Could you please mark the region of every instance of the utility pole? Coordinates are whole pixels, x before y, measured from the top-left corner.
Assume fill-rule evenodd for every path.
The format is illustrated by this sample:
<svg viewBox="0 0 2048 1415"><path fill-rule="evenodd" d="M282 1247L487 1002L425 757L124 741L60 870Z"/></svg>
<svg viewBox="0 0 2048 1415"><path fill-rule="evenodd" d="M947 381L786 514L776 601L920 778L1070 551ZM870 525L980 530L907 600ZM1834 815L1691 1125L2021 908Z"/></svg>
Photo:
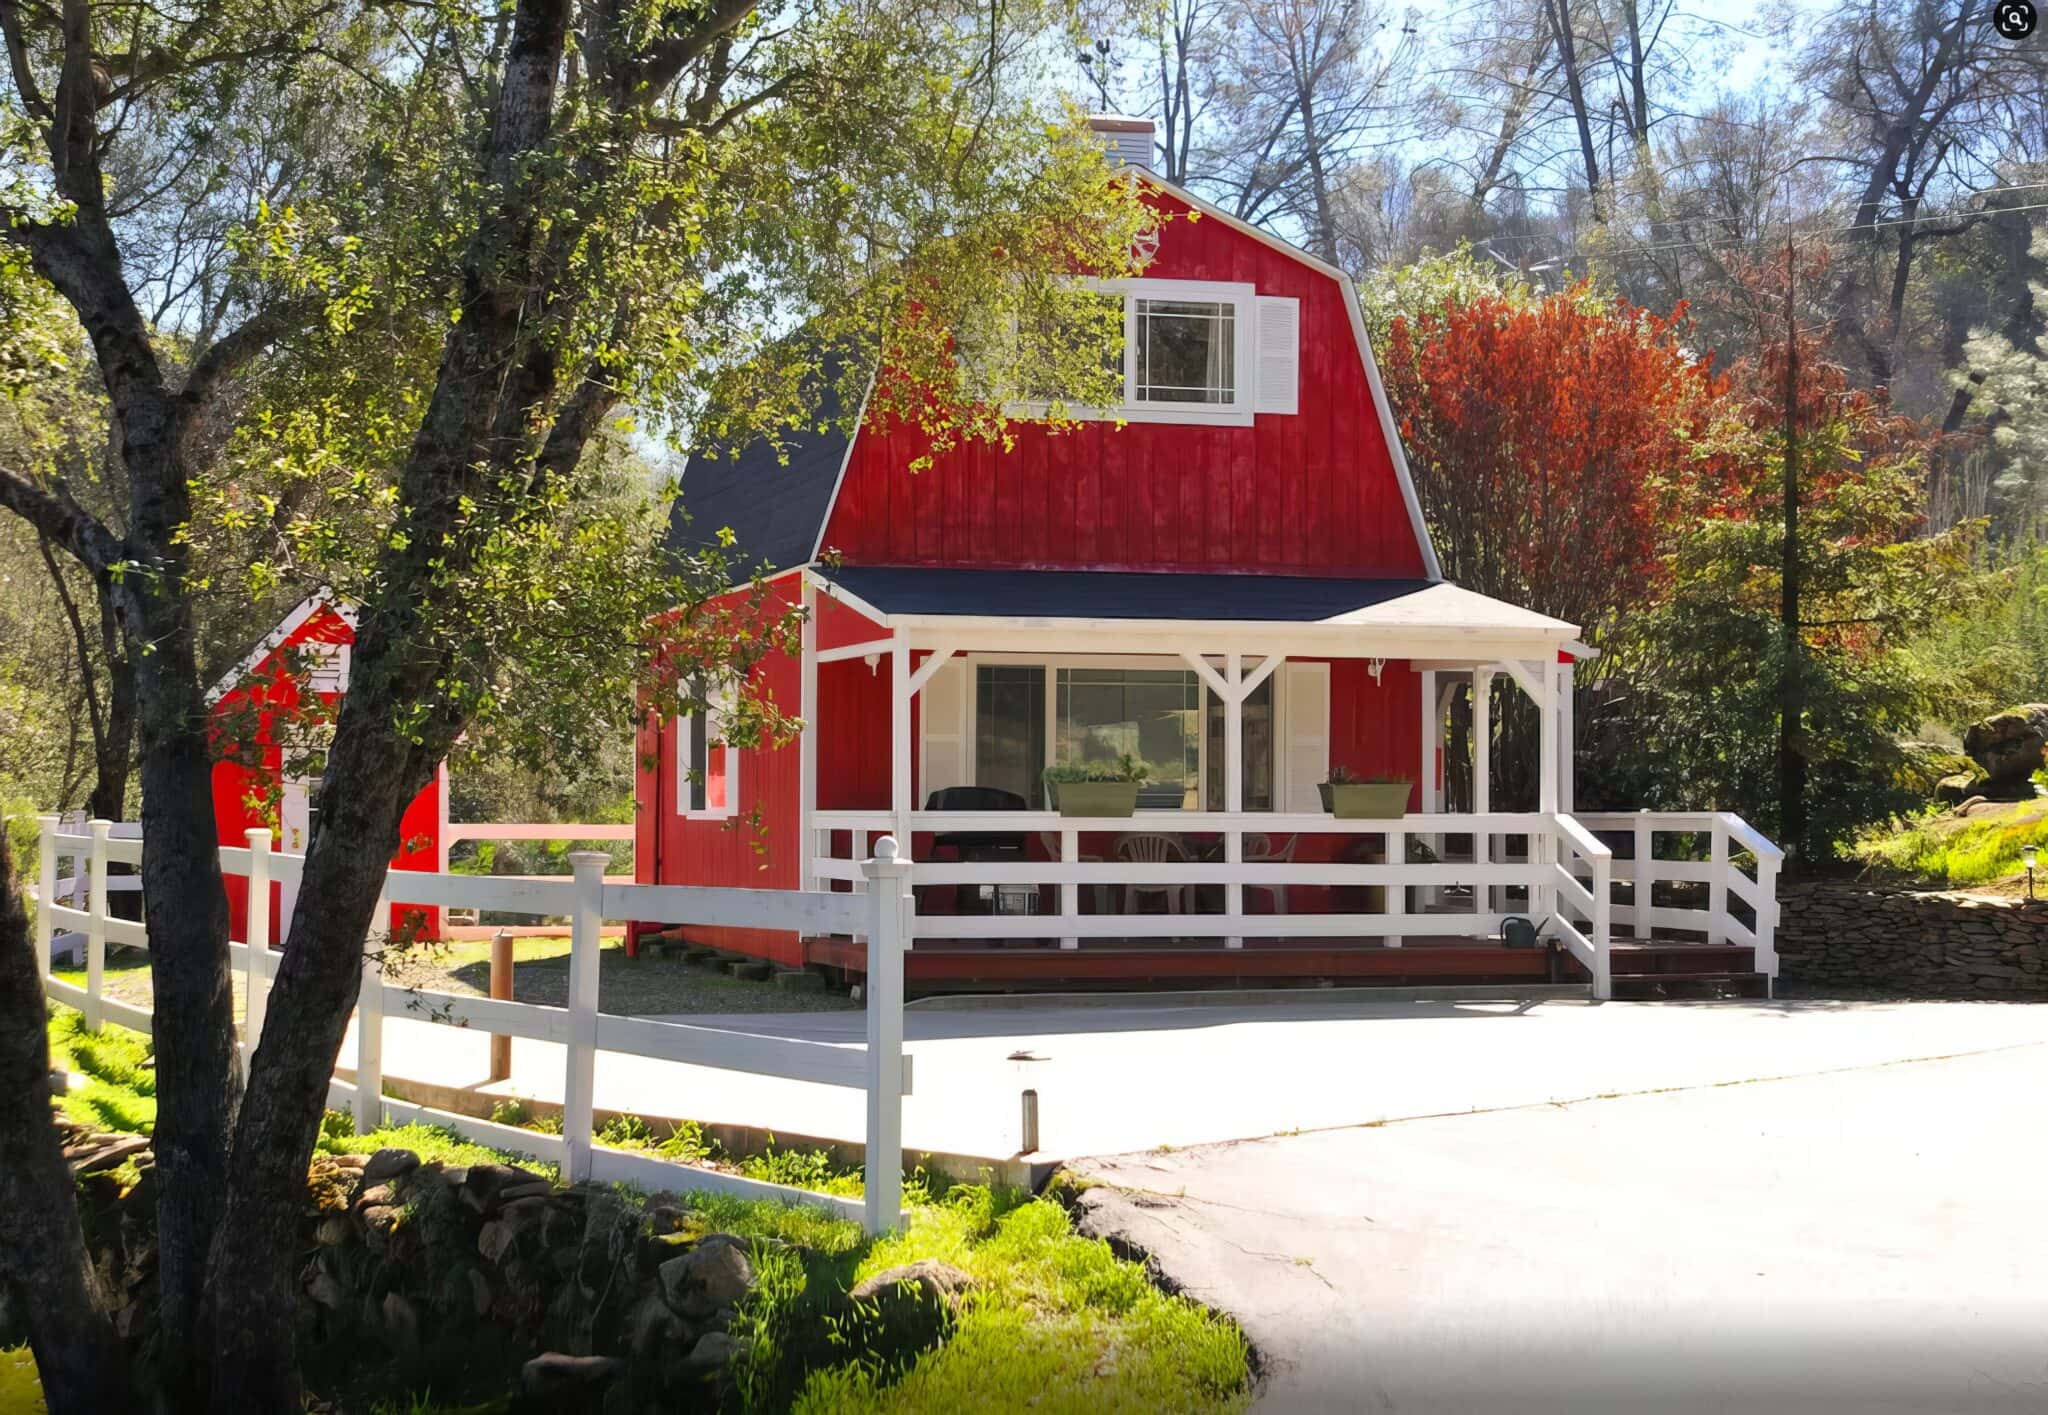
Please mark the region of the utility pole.
<svg viewBox="0 0 2048 1415"><path fill-rule="evenodd" d="M1785 301L1786 347L1783 399L1783 459L1781 581L1781 674L1779 684L1779 729L1778 762L1780 810L1779 835L1787 850L1796 854L1807 824L1806 799L1808 764L1800 738L1805 699L1804 653L1801 632L1801 557L1799 545L1800 485L1797 414L1799 355L1796 315L1796 274L1794 241L1788 236L1785 261Z"/></svg>

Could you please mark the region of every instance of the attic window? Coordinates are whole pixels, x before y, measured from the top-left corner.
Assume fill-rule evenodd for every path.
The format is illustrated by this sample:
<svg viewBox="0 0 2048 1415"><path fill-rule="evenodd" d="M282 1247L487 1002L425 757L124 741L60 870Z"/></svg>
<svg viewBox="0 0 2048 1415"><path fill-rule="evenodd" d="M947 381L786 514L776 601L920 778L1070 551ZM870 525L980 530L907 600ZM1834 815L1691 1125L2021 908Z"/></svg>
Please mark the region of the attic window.
<svg viewBox="0 0 2048 1415"><path fill-rule="evenodd" d="M1235 302L1136 298L1132 314L1135 369L1131 389L1132 402L1142 404L1194 404L1229 406L1237 401Z"/></svg>

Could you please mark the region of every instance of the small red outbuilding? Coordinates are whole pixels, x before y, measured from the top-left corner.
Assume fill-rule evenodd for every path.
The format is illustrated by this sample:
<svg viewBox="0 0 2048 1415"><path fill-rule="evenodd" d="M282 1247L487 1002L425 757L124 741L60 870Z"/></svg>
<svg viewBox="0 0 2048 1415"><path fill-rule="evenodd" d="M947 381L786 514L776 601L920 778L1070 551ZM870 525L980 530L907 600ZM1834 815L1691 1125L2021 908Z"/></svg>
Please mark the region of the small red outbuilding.
<svg viewBox="0 0 2048 1415"><path fill-rule="evenodd" d="M270 826L276 830L272 848L287 854L303 854L316 810L319 778L316 773L286 775L285 744L296 725L322 716L300 711L309 692L332 709L347 688L355 630L353 607L323 589L297 606L212 688L207 700L220 750L211 775L218 839L223 846L244 847L248 829ZM442 837L447 823L446 766L406 809L393 868L433 872L440 867ZM394 907L392 924L432 938L440 933L439 909ZM296 896L296 884L272 884L272 943L280 942ZM230 937L242 938L246 928L246 880L232 875L226 881L230 911Z"/></svg>

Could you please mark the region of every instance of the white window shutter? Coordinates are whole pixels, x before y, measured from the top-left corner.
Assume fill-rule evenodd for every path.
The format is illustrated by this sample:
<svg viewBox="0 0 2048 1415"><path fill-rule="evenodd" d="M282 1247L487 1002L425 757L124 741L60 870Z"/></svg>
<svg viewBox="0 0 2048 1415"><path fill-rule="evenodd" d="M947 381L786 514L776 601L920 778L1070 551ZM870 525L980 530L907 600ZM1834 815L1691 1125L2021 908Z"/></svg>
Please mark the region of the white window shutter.
<svg viewBox="0 0 2048 1415"><path fill-rule="evenodd" d="M968 784L967 743L967 679L965 662L956 655L937 670L921 691L922 760L920 772L921 790L927 798L934 791Z"/></svg>
<svg viewBox="0 0 2048 1415"><path fill-rule="evenodd" d="M1326 663L1287 663L1282 666L1280 709L1283 715L1282 750L1281 811L1296 813L1315 813L1321 810L1319 789L1328 774L1330 739L1330 666Z"/></svg>
<svg viewBox="0 0 2048 1415"><path fill-rule="evenodd" d="M1257 413L1292 414L1298 413L1299 356L1299 301L1292 297L1257 297L1256 343L1257 394L1255 408Z"/></svg>

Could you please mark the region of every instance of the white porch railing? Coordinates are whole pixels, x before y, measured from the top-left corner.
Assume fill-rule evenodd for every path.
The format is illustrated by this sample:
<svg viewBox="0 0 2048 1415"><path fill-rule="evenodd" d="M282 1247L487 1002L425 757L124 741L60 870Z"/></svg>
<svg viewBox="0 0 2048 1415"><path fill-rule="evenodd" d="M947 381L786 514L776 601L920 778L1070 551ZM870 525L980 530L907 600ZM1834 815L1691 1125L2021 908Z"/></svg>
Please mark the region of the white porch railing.
<svg viewBox="0 0 2048 1415"><path fill-rule="evenodd" d="M1610 851L1568 817L1537 813L1411 814L1397 820L1341 820L1326 814L1164 812L1117 818L1072 818L1045 811L919 812L908 817L912 835L985 834L1035 839L1046 858L1020 861L917 862L913 872L916 886L989 886L1055 890L1055 913L983 914L922 913L912 917L910 938L990 940L1055 937L1070 950L1091 939L1219 939L1226 948L1242 947L1245 939L1376 939L1393 948L1410 939L1492 937L1513 912L1545 920L1593 978L1595 997L1609 997ZM862 885L858 856L866 840L897 825L887 811L815 811L812 815L811 879ZM1289 836L1376 836L1384 839L1378 863L1276 859L1247 854L1246 840ZM1214 836L1221 844L1211 857L1147 861L1083 856L1083 836ZM1083 890L1120 891L1130 888L1192 900L1200 889L1221 894L1221 910L1147 913L1082 910ZM1379 888L1382 906L1373 912L1288 912L1285 891L1295 887ZM1409 863L1408 842L1424 838L1441 858L1444 836L1472 836L1474 859ZM1246 891L1264 894L1273 912L1246 912ZM1465 908L1445 902L1454 891L1469 892ZM844 835L850 852L839 855L834 838ZM1520 892L1522 904L1510 909L1509 892Z"/></svg>
<svg viewBox="0 0 2048 1415"><path fill-rule="evenodd" d="M1612 921L1640 939L1657 931L1697 933L1711 944L1733 943L1753 948L1756 970L1775 982L1780 968L1774 940L1779 914L1776 883L1784 861L1783 851L1740 817L1728 812L1638 812L1577 814L1576 819L1584 828L1601 834L1632 836L1632 857L1612 861ZM1659 882L1684 882L1706 886L1704 908L1654 902L1654 887ZM1746 870L1738 856L1750 857ZM1625 903L1620 888L1629 886Z"/></svg>
<svg viewBox="0 0 2048 1415"><path fill-rule="evenodd" d="M901 1193L901 1101L910 1089L910 1065L902 1046L903 955L912 909L908 861L898 858L895 841L881 837L859 869L863 894L623 884L604 880L602 853L576 852L572 878L506 878L390 870L363 957L353 1081L331 1080L330 1103L353 1110L360 1128L415 1121L444 1125L478 1142L559 1163L568 1178L711 1190L823 1205L862 1220L872 1233L899 1226ZM854 1201L732 1176L595 1144L592 1125L596 1057L604 1051L866 1091L866 1195ZM861 935L870 939L866 1046L857 1047L737 1033L599 1011L599 927L606 918ZM560 1008L390 985L383 980L384 929L393 903L566 915L573 921L568 1005ZM403 1020L456 1026L557 1044L565 1049L563 1134L548 1135L398 1100L383 1094L385 1024L394 1015ZM79 1009L92 1029L108 1022L149 1033L151 1013L105 994L102 974L107 943L148 948L144 924L107 915L108 862L141 863L142 841L112 839L105 821L73 834L43 817L34 943L47 997ZM248 846L220 849L223 871L249 880L246 936L257 941L269 937L270 883L297 883L304 857L272 852L268 830L252 830ZM244 1054L260 1039L267 994L282 953L235 940L227 947L245 997ZM50 942L55 931L74 926L87 935L87 978L82 987L52 976ZM89 882L86 908L59 902L60 858Z"/></svg>

